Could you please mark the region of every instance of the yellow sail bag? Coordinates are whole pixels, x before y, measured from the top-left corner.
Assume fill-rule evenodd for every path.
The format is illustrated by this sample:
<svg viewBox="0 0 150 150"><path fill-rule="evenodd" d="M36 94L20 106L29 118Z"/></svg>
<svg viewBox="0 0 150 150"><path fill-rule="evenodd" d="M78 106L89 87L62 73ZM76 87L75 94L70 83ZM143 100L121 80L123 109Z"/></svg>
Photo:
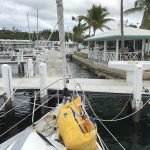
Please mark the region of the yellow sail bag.
<svg viewBox="0 0 150 150"><path fill-rule="evenodd" d="M58 118L58 126L60 134L62 138L67 149L72 150L95 150L96 148L96 127L94 123L90 120L83 109L81 104L80 97L76 97L73 101L69 103L64 105L60 110Z"/></svg>

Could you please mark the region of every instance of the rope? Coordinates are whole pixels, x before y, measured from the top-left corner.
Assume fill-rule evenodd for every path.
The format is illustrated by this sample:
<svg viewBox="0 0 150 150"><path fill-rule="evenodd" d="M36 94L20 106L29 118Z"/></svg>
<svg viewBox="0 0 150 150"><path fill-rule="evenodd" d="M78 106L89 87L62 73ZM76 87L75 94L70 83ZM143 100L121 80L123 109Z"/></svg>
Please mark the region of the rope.
<svg viewBox="0 0 150 150"><path fill-rule="evenodd" d="M107 122L114 122L123 120L132 116L139 112L142 108L143 110L143 108L146 104L150 102L150 98L144 105L134 112L129 115L126 116L118 119L112 120L105 120L101 119L102 121Z"/></svg>
<svg viewBox="0 0 150 150"><path fill-rule="evenodd" d="M0 135L0 137L1 137L8 132L18 125L28 117L33 114L31 113L17 123L13 126ZM38 107L34 110L36 111L38 109L50 100L57 95L57 93L55 94L50 98Z"/></svg>
<svg viewBox="0 0 150 150"><path fill-rule="evenodd" d="M85 98L87 101L91 110L92 111L96 118L96 120L98 120L101 124L107 131L114 139L120 146L123 150L125 150L125 148L123 146L117 139L109 130L102 122L98 117L92 107L88 99L85 94L85 93L82 89L80 84L78 82L77 84L81 90L82 92L85 96Z"/></svg>
<svg viewBox="0 0 150 150"><path fill-rule="evenodd" d="M122 109L119 113L120 114L116 115L113 119L110 120L116 120L114 119L118 118L118 115L119 117L122 112L123 112L127 105L130 100L131 96L132 95L130 95L127 101Z"/></svg>

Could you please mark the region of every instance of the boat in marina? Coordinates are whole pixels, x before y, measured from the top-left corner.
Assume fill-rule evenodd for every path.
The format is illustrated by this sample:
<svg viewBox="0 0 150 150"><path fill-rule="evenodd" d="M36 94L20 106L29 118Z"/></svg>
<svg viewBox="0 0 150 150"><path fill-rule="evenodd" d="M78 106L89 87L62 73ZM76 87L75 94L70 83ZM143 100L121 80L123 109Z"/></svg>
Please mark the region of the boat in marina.
<svg viewBox="0 0 150 150"><path fill-rule="evenodd" d="M22 150L31 150L29 149L36 150L47 150L45 149L54 150L79 149L83 150L87 149L92 150L102 150L101 146L100 146L96 140L97 140L97 130L96 125L94 120L88 116L80 100L81 100L79 96L78 95L75 99L68 103L64 105L60 104L55 108L49 112L45 115L39 120L32 125L28 127L23 131L8 140L0 145L0 149L3 150L11 150L15 149Z"/></svg>
<svg viewBox="0 0 150 150"><path fill-rule="evenodd" d="M34 117L34 112L41 107L45 106L46 103L53 98L58 96L58 92L51 97L45 100L41 105L36 108L36 95L40 92L35 93L35 97L34 101L32 117L32 125L28 127L20 133L9 139L0 145L0 150L68 150L66 149L75 150L102 150L104 146L101 141L100 137L97 132L97 128L96 123L93 118L89 117L88 113L86 112L84 103L85 103L84 99L80 96L76 90L70 98L67 97L71 95L65 94L63 96L62 103L58 103L56 107L51 108L51 110L38 120L39 121L34 122L35 118ZM63 10L62 1L60 0L56 0L56 2L60 8L57 8ZM66 81L66 77L64 73L64 91L67 91ZM64 40L61 38L64 38L63 31L59 31L60 33L60 40ZM58 19L61 23L58 25L62 26L63 18L62 16L61 20L58 14ZM63 46L64 42L60 42L60 49L61 51ZM8 130L13 129L14 125L13 127ZM62 11L60 15L62 15ZM99 138L99 143L98 141Z"/></svg>

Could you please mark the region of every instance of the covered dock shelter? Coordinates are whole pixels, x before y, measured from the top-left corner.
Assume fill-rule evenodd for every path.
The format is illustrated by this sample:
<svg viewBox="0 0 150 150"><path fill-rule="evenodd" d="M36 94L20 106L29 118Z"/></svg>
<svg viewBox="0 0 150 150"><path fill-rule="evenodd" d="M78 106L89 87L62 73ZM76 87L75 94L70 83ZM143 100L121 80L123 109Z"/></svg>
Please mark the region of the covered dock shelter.
<svg viewBox="0 0 150 150"><path fill-rule="evenodd" d="M103 32L103 33L88 38L84 40L88 42L88 58L93 60L108 61L122 61L123 59L121 51L121 40L122 38L120 29L116 30L111 30L107 32ZM150 30L146 30L137 28L126 27L128 28L124 28L124 35L123 37L125 45L124 52L125 56L125 60L129 61L133 60L137 61L138 60L146 60L145 57L146 56L148 57L150 54Z"/></svg>

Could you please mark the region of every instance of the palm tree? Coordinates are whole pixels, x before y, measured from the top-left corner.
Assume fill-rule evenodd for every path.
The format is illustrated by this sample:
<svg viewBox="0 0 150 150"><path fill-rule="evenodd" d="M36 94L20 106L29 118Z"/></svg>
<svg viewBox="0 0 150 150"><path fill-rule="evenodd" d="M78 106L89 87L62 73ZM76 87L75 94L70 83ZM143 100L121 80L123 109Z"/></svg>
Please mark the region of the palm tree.
<svg viewBox="0 0 150 150"><path fill-rule="evenodd" d="M91 32L91 26L93 29L94 36L95 34L97 29L99 29L103 31L103 28L107 29L111 29L109 27L105 25L106 23L110 21L114 21L113 19L109 18L106 17L110 14L109 13L106 7L103 7L100 5L97 6L93 4L92 8L90 8L87 12L87 16L78 16L80 19L85 21L88 25L89 31L89 36Z"/></svg>
<svg viewBox="0 0 150 150"><path fill-rule="evenodd" d="M81 21L80 20L77 26L74 26L73 31L73 33L74 41L79 43L83 41L84 33L87 29L88 27L87 28L86 23L82 24L81 25Z"/></svg>
<svg viewBox="0 0 150 150"><path fill-rule="evenodd" d="M143 15L142 22L140 28L146 29L150 29L150 0L135 0L134 7L135 8L131 8L127 10L124 12L126 15L134 13L143 11L144 12Z"/></svg>

